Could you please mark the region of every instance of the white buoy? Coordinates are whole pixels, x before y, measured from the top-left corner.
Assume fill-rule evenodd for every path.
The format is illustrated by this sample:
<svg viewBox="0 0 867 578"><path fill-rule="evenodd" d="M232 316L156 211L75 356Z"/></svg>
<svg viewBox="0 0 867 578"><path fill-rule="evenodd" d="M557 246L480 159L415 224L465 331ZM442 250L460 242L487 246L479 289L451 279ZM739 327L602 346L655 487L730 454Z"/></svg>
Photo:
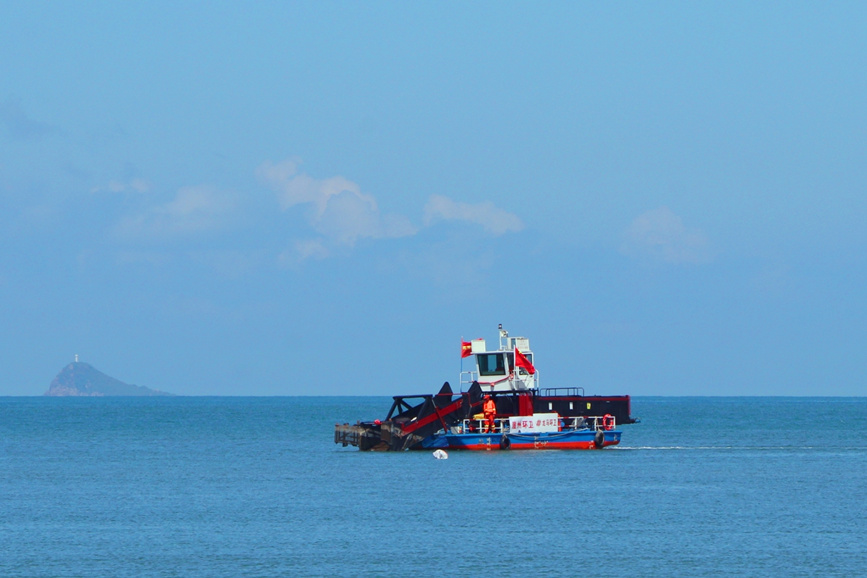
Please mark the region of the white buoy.
<svg viewBox="0 0 867 578"><path fill-rule="evenodd" d="M448 459L448 453L441 449L438 449L433 452L433 456L437 459Z"/></svg>

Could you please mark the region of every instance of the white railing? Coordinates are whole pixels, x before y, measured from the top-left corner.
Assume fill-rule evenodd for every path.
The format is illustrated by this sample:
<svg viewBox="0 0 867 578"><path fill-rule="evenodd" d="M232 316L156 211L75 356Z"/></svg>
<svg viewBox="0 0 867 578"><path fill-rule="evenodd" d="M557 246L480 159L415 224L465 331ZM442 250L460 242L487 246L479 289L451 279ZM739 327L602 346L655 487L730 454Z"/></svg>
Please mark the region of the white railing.
<svg viewBox="0 0 867 578"><path fill-rule="evenodd" d="M493 432L489 432L485 431L488 426L487 420L483 419L466 419L462 420L461 424L452 428L452 433L509 433L510 430L508 418L503 419L495 418Z"/></svg>
<svg viewBox="0 0 867 578"><path fill-rule="evenodd" d="M564 430L577 430L588 429L596 431L612 430L616 428L616 418L610 414L606 416L599 416L577 417L571 418L560 416L564 423ZM488 424L487 420L483 419L464 419L458 425L451 427L451 433L457 434L472 433L510 433L510 423L509 418L495 418L493 432L486 431Z"/></svg>
<svg viewBox="0 0 867 578"><path fill-rule="evenodd" d="M604 416L589 416L585 418L578 417L573 419L573 427L577 427L577 422L580 420L584 420L585 426L589 429L598 430L612 430L616 428L616 419L613 415L607 414Z"/></svg>
<svg viewBox="0 0 867 578"><path fill-rule="evenodd" d="M462 371L460 375L460 392L468 391L473 382L477 380L477 375L475 371Z"/></svg>

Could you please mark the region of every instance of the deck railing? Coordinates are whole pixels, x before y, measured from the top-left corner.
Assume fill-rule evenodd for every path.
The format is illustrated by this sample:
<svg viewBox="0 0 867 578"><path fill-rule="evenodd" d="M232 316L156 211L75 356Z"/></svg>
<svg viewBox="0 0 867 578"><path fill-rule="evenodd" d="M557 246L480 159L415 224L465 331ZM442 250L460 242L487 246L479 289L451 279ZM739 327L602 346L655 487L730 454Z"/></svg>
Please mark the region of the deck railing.
<svg viewBox="0 0 867 578"><path fill-rule="evenodd" d="M579 387L549 388L539 389L539 395L543 397L584 397L585 393L584 388L579 386Z"/></svg>
<svg viewBox="0 0 867 578"><path fill-rule="evenodd" d="M615 416L594 416L569 418L561 416L562 430L578 430L587 429L596 431L616 429L616 421ZM464 419L458 425L452 426L451 433L457 434L472 433L510 433L510 418L495 418L492 432L485 431L489 423L484 419Z"/></svg>

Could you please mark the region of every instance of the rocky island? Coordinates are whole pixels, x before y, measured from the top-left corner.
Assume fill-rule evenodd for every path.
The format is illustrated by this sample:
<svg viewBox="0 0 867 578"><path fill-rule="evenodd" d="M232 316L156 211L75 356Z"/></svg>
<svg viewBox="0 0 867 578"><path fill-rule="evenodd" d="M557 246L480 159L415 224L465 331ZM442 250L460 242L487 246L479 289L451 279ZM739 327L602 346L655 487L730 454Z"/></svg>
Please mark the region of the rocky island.
<svg viewBox="0 0 867 578"><path fill-rule="evenodd" d="M71 363L61 370L51 383L45 396L167 396L171 394L141 386L128 384L102 373L89 364L77 361L76 355L76 361Z"/></svg>

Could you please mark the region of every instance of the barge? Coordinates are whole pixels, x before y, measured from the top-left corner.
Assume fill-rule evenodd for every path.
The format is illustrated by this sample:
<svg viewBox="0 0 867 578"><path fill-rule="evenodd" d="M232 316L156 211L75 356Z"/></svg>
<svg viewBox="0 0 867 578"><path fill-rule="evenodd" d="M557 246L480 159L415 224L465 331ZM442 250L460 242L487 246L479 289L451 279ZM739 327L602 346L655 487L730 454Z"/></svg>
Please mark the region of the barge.
<svg viewBox="0 0 867 578"><path fill-rule="evenodd" d="M461 343L462 368L457 392L446 381L437 394L394 395L391 408L384 419L335 425L334 442L345 447L351 445L363 450L388 451L446 449L484 450L598 449L619 444L622 433L618 426L637 422L631 415L631 401L628 395L603 396L586 394L582 387L542 387L540 373L535 366L535 357L528 338L511 336L499 325L499 345L490 351L484 338ZM471 358L472 369L463 371L463 358Z"/></svg>

